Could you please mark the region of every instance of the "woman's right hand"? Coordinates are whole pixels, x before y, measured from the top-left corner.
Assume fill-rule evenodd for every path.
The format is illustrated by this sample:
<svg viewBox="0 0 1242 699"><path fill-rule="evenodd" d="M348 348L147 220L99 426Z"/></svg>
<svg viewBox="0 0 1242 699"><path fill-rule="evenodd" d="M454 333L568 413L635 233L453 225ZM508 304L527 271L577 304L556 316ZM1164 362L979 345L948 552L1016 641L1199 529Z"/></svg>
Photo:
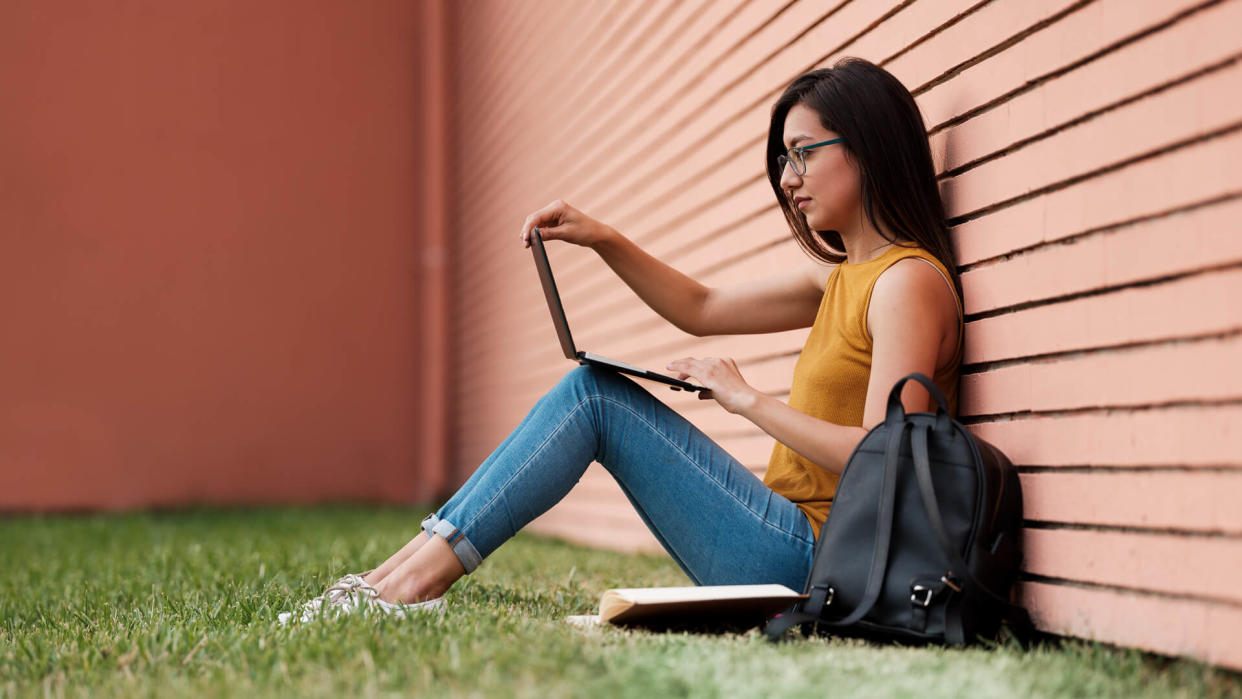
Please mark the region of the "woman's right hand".
<svg viewBox="0 0 1242 699"><path fill-rule="evenodd" d="M533 228L539 228L543 241L560 240L582 246L591 247L608 238L614 231L608 226L584 214L563 201L558 199L528 216L524 221L521 232L521 239L525 247L530 247L530 233Z"/></svg>

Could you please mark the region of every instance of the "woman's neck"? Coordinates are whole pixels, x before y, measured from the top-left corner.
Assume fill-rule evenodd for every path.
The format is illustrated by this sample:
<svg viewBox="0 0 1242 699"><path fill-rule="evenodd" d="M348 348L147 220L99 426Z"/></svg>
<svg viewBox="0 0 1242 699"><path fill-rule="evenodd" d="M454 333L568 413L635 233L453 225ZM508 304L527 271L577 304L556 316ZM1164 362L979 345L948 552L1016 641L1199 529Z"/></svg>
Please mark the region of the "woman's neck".
<svg viewBox="0 0 1242 699"><path fill-rule="evenodd" d="M849 264L856 264L869 261L881 255L892 246L892 242L887 238L861 214L860 220L848 230L839 230Z"/></svg>

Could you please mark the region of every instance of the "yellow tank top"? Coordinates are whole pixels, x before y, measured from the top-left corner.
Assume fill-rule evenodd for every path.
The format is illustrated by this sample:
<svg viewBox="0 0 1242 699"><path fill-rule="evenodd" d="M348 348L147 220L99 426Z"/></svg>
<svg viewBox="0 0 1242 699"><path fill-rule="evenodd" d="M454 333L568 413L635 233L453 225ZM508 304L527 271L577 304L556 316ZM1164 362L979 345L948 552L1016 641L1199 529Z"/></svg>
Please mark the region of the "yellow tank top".
<svg viewBox="0 0 1242 699"><path fill-rule="evenodd" d="M862 426L873 352L873 341L867 329L867 315L872 288L880 275L895 263L908 257L918 257L931 263L949 280L947 270L933 255L921 248L894 245L875 259L856 264L842 263L830 274L815 321L794 369L789 405L800 412L843 426ZM776 441L764 480L771 489L795 503L809 519L816 538L828 512L840 476L815 464ZM934 381L947 397L952 411L956 414L958 377L962 353L960 329L958 347L952 362L935 372ZM959 309L959 328L962 305L954 289Z"/></svg>

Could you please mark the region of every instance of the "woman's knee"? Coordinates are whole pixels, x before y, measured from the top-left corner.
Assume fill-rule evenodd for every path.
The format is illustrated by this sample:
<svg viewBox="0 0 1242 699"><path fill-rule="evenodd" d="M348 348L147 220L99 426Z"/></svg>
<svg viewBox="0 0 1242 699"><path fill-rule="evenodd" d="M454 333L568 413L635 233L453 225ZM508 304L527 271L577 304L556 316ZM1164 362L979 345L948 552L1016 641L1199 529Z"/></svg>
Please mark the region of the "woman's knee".
<svg viewBox="0 0 1242 699"><path fill-rule="evenodd" d="M614 371L589 365L581 365L566 373L554 390L568 391L580 398L614 395L632 390L637 387L633 383Z"/></svg>

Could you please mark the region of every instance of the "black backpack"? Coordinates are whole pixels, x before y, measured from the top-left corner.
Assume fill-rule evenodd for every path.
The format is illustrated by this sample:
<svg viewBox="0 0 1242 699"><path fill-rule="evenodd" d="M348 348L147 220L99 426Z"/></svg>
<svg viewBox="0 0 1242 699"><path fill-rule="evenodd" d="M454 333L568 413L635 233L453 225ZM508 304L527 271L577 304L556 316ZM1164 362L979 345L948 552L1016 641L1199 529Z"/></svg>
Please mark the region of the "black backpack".
<svg viewBox="0 0 1242 699"><path fill-rule="evenodd" d="M1016 579L1021 560L1022 501L1018 476L1010 461L997 448L977 438L950 417L946 399L933 382L917 372L898 381L889 394L885 421L866 434L847 462L816 547L803 601L768 623L763 632L776 641L791 627L802 624L804 633L817 629L879 640L960 645L997 634L1002 618L1009 619L1016 632L1024 634L1031 628L1025 611L1009 602L1009 591ZM936 401L938 412L906 414L900 400L902 388L910 378L922 384Z"/></svg>

